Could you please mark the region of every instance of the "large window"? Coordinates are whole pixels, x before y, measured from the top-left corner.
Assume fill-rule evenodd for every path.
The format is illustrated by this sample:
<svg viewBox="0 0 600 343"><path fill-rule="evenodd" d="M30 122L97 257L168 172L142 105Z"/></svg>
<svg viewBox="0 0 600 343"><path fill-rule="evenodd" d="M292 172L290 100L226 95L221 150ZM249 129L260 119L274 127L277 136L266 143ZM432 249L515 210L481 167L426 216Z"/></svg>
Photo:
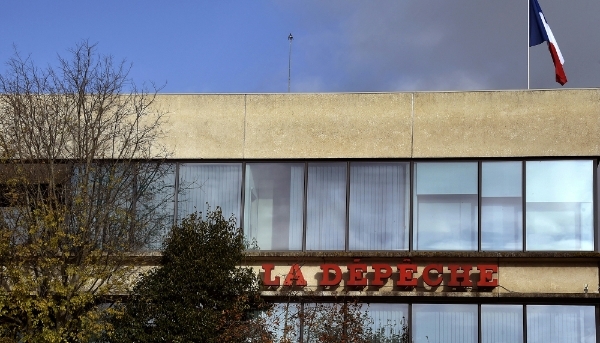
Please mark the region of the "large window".
<svg viewBox="0 0 600 343"><path fill-rule="evenodd" d="M413 330L412 338L415 343L429 343L433 342L456 343L477 343L478 339L478 312L477 305L443 304L413 304L412 328Z"/></svg>
<svg viewBox="0 0 600 343"><path fill-rule="evenodd" d="M527 250L582 250L586 251L593 250L593 161L526 161L526 214Z"/></svg>
<svg viewBox="0 0 600 343"><path fill-rule="evenodd" d="M523 218L522 203L522 162L483 162L481 173L481 246L482 250L522 250L522 222Z"/></svg>
<svg viewBox="0 0 600 343"><path fill-rule="evenodd" d="M179 219L193 211L203 212L220 207L225 217L234 216L243 228L249 242L260 250L333 251L391 251L395 250L464 251L592 251L597 248L595 241L595 180L597 160L560 160L526 161L504 160L469 161L353 161L177 163L177 185L166 189L169 193L175 188L175 213ZM173 211L173 206L168 205L162 210Z"/></svg>
<svg viewBox="0 0 600 343"><path fill-rule="evenodd" d="M478 232L477 228L478 218L478 164L473 162L439 163L419 162L415 164L414 205L414 249L419 250L478 250Z"/></svg>
<svg viewBox="0 0 600 343"><path fill-rule="evenodd" d="M178 216L181 218L194 212L200 212L205 213L209 209L214 210L218 207L220 207L225 218L229 218L232 215L239 220L241 211L241 197L242 163L186 163L179 166L179 177Z"/></svg>
<svg viewBox="0 0 600 343"><path fill-rule="evenodd" d="M285 337L294 342L317 342L319 337L326 335L332 339L346 335L359 332L362 337L373 342L456 343L597 343L596 322L596 305L535 305L513 304L406 304L389 303L357 304L350 303L277 303L269 314L265 316L267 320L267 327L278 340Z"/></svg>
<svg viewBox="0 0 600 343"><path fill-rule="evenodd" d="M308 163L307 203L306 226L306 250L344 250L345 246L346 211L346 192L347 164L342 162L340 163Z"/></svg>
<svg viewBox="0 0 600 343"><path fill-rule="evenodd" d="M409 224L408 218L409 180L409 163L351 163L350 174L350 207L349 212L350 216L349 231L349 250L408 250Z"/></svg>
<svg viewBox="0 0 600 343"><path fill-rule="evenodd" d="M304 179L304 163L248 163L246 167L244 220L244 229L248 238L257 243L259 249L270 250L302 250Z"/></svg>

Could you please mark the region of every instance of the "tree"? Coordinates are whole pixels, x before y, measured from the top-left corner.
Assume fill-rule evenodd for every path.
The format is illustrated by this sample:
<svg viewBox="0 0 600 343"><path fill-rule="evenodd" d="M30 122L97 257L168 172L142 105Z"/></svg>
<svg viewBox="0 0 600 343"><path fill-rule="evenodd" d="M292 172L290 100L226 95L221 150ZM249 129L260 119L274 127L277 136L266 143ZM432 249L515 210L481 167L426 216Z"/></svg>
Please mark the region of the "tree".
<svg viewBox="0 0 600 343"><path fill-rule="evenodd" d="M243 267L245 245L243 231L237 227L234 217L227 220L222 216L221 211L218 207L216 211L209 211L204 217L200 214L192 214L172 229L170 236L166 239L159 267L142 276L136 284L126 305L124 315L116 319L117 328L111 339L116 342L205 342L260 341L268 336L264 329L252 324L251 315L264 305L260 298L258 277L250 267Z"/></svg>
<svg viewBox="0 0 600 343"><path fill-rule="evenodd" d="M161 132L162 114L152 109L156 92L137 88L128 77L129 68L124 62L116 63L111 57L98 54L95 46L84 41L76 45L65 59L59 56L57 67L38 68L29 58L24 58L17 53L7 63L7 70L0 79L0 336L18 341L35 342L72 342L85 341L103 331L110 330L103 319L111 307L107 305L115 294L123 293L128 278L135 270L131 262L131 256L145 249L157 236L167 216L156 208L163 204L164 185L161 181L168 170L160 161L165 158L165 150L155 143Z"/></svg>

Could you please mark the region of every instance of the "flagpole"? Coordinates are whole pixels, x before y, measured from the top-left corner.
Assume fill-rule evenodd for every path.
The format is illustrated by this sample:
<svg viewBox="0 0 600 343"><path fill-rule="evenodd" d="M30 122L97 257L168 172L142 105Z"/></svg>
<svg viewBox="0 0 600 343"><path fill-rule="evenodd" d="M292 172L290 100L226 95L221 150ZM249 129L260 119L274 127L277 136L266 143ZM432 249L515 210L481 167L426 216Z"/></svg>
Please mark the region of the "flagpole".
<svg viewBox="0 0 600 343"><path fill-rule="evenodd" d="M531 9L531 5L530 1L532 0L527 0L527 90L529 90L529 43L530 45L529 39L530 41L529 32L531 23L529 22L531 19L531 12L530 14Z"/></svg>

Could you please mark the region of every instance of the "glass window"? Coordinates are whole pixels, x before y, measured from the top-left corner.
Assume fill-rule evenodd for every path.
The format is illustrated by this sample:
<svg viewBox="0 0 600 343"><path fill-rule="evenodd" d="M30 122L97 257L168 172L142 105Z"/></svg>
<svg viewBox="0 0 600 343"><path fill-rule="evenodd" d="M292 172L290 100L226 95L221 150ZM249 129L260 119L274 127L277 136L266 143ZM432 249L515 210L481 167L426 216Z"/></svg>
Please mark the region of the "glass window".
<svg viewBox="0 0 600 343"><path fill-rule="evenodd" d="M320 342L324 341L331 342L344 341L343 337L353 337L356 341L375 342L408 342L408 304L364 304L351 302L321 303L304 303L302 319L304 342Z"/></svg>
<svg viewBox="0 0 600 343"><path fill-rule="evenodd" d="M481 343L523 343L523 305L481 305Z"/></svg>
<svg viewBox="0 0 600 343"><path fill-rule="evenodd" d="M478 306L474 304L473 305L455 304L416 304L412 306L413 312L412 320L413 340L414 343L475 343L478 341Z"/></svg>
<svg viewBox="0 0 600 343"><path fill-rule="evenodd" d="M419 162L415 164L414 191L414 205L413 241L415 250L478 250L478 162L435 163Z"/></svg>
<svg viewBox="0 0 600 343"><path fill-rule="evenodd" d="M247 163L246 168L244 223L245 234L252 241L256 241L260 250L302 250L304 178L304 163Z"/></svg>
<svg viewBox="0 0 600 343"><path fill-rule="evenodd" d="M593 161L526 161L526 218L527 250L550 250L589 251L593 250Z"/></svg>
<svg viewBox="0 0 600 343"><path fill-rule="evenodd" d="M349 250L408 250L408 219L409 199L409 163L364 163L351 163L350 172L349 240Z"/></svg>
<svg viewBox="0 0 600 343"><path fill-rule="evenodd" d="M522 162L482 162L481 233L482 250L522 250Z"/></svg>
<svg viewBox="0 0 600 343"><path fill-rule="evenodd" d="M551 305L527 305L527 343L591 343L596 342L595 309L593 306L573 306Z"/></svg>
<svg viewBox="0 0 600 343"><path fill-rule="evenodd" d="M138 173L136 182L137 188L136 192L140 197L136 205L137 217L141 225L149 230L150 235L146 247L151 250L157 250L161 248L162 244L174 222L175 177L175 164L162 164L155 167L148 167L142 168L142 172Z"/></svg>
<svg viewBox="0 0 600 343"><path fill-rule="evenodd" d="M301 304L297 303L276 303L268 312L264 312L261 314L265 321L265 329L269 331L274 342L298 342L300 330Z"/></svg>
<svg viewBox="0 0 600 343"><path fill-rule="evenodd" d="M409 342L408 337L408 304L389 304L375 303L377 304L363 305L361 309L367 316L367 321L370 326L370 334L373 336L368 340L371 342Z"/></svg>
<svg viewBox="0 0 600 343"><path fill-rule="evenodd" d="M345 246L346 214L346 191L347 163L308 163L306 234L306 250L344 250Z"/></svg>
<svg viewBox="0 0 600 343"><path fill-rule="evenodd" d="M233 215L236 219L240 218L241 199L242 163L187 163L180 165L179 172L178 217L180 219L194 212L201 212L205 213L208 209L214 210L219 206L225 219Z"/></svg>

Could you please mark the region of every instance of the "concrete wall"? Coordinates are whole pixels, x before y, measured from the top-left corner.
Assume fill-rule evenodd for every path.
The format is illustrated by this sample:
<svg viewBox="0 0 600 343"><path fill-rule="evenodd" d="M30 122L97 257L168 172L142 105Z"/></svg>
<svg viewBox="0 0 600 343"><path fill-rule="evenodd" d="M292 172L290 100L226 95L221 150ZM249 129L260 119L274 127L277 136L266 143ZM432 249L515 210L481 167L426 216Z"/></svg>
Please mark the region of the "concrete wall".
<svg viewBox="0 0 600 343"><path fill-rule="evenodd" d="M160 95L157 100L157 108L167 113L165 129L167 134L162 143L173 153L173 158L190 159L284 159L307 158L427 158L561 156L600 156L600 89L577 90L404 93L343 94L278 94Z"/></svg>

